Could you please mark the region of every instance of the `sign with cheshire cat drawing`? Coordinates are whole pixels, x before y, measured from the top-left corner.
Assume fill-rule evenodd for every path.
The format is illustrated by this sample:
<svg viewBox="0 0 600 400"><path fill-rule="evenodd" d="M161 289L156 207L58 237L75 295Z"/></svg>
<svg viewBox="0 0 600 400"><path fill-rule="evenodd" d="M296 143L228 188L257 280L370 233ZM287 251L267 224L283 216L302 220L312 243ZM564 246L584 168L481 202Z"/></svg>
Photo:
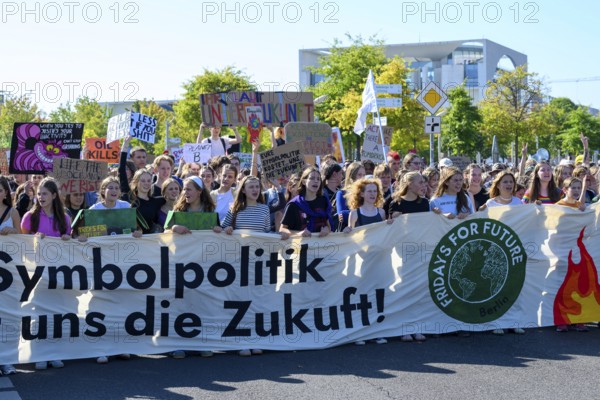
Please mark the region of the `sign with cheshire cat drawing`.
<svg viewBox="0 0 600 400"><path fill-rule="evenodd" d="M15 123L11 145L11 155L9 166L9 173L42 174L53 170L53 159L58 158L80 158L81 146L84 124L80 123Z"/></svg>

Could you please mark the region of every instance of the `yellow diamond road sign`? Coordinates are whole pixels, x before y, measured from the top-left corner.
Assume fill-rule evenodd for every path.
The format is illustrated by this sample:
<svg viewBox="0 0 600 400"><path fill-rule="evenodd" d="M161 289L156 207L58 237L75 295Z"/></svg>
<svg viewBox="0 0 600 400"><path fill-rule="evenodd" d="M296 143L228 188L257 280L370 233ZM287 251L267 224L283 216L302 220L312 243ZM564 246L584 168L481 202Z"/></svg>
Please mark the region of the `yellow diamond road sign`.
<svg viewBox="0 0 600 400"><path fill-rule="evenodd" d="M420 104L432 114L434 114L446 101L448 97L433 81L430 81L420 93L417 98Z"/></svg>

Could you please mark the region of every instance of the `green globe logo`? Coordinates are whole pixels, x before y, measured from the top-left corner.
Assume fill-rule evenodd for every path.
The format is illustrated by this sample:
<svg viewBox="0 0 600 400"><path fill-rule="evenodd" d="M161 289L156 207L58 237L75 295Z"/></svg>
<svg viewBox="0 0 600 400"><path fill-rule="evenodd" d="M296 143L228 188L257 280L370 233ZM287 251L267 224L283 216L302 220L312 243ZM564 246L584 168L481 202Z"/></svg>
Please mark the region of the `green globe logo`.
<svg viewBox="0 0 600 400"><path fill-rule="evenodd" d="M487 219L479 219L461 223L445 235L435 248L429 266L429 286L432 299L441 310L451 317L466 323L482 323L492 321L502 316L515 302L523 286L525 277L526 252L517 234L506 225L498 221Z"/></svg>

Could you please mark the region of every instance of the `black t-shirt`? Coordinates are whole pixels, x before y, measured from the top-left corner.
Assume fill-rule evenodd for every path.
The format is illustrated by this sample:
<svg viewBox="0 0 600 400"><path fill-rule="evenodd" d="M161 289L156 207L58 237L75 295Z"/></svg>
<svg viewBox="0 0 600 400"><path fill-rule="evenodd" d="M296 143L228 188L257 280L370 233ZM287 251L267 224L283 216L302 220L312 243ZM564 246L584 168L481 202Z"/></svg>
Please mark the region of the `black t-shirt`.
<svg viewBox="0 0 600 400"><path fill-rule="evenodd" d="M474 195L475 205L475 210L478 210L480 206L484 205L489 199L489 196L487 192L484 188L482 188L479 193L478 193Z"/></svg>
<svg viewBox="0 0 600 400"><path fill-rule="evenodd" d="M386 210L386 217L388 217L395 212L399 212L405 214L420 212L424 212L429 211L429 201L424 198L419 198L413 201L403 200L399 203L394 200L390 201L390 202L387 208L383 208Z"/></svg>
<svg viewBox="0 0 600 400"><path fill-rule="evenodd" d="M308 227L308 217L294 202L290 202L286 207L281 224L286 226L293 231L302 231ZM321 196L311 201L307 201L307 203L312 210L316 212L322 211L326 211L328 206L328 201L325 196ZM327 225L328 218L325 217L321 218L316 218L314 232L320 232L321 228Z"/></svg>

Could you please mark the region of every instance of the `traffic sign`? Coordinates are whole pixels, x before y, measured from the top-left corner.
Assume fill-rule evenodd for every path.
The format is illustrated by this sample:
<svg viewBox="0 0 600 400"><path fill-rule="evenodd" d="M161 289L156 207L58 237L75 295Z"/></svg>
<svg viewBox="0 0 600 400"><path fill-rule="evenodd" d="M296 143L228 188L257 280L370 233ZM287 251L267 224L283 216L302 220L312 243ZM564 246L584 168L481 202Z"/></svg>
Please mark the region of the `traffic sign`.
<svg viewBox="0 0 600 400"><path fill-rule="evenodd" d="M441 89L431 80L420 93L417 98L420 104L432 114L433 114L445 103L448 98L445 92Z"/></svg>
<svg viewBox="0 0 600 400"><path fill-rule="evenodd" d="M402 99L400 98L377 98L377 106L380 108L397 108L402 107Z"/></svg>
<svg viewBox="0 0 600 400"><path fill-rule="evenodd" d="M441 117L437 116L426 116L425 119L425 133L427 134L431 134L440 133L441 131Z"/></svg>
<svg viewBox="0 0 600 400"><path fill-rule="evenodd" d="M375 90L377 94L402 94L402 85L400 84L376 84L375 86Z"/></svg>

